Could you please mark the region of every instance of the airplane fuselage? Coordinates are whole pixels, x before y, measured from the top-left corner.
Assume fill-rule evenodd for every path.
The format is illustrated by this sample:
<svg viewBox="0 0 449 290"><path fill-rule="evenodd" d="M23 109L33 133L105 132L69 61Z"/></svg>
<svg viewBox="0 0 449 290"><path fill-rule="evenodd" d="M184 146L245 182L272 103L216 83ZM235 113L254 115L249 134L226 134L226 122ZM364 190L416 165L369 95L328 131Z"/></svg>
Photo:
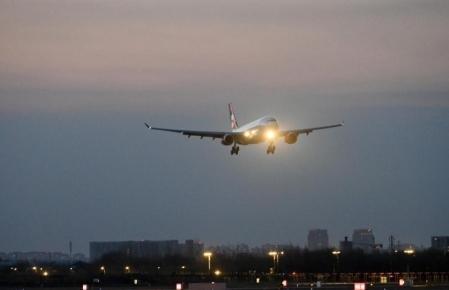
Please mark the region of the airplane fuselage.
<svg viewBox="0 0 449 290"><path fill-rule="evenodd" d="M257 144L267 142L267 139L276 139L277 131L279 130L279 126L275 117L265 116L242 126L237 129L232 130L231 132L240 133L236 139L235 137L235 143L242 145Z"/></svg>

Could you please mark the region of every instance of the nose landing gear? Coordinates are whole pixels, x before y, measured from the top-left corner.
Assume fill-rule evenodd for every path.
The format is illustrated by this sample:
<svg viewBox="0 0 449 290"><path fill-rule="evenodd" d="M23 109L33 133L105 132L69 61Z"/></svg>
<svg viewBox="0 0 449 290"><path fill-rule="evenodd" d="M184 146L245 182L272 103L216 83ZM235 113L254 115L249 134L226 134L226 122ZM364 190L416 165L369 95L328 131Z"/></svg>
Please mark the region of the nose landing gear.
<svg viewBox="0 0 449 290"><path fill-rule="evenodd" d="M240 150L239 146L238 146L234 144L230 151L231 155L235 155L233 154L237 155L239 154L239 150Z"/></svg>
<svg viewBox="0 0 449 290"><path fill-rule="evenodd" d="M274 144L269 144L269 145L266 151L267 154L274 154L275 152L276 147L275 146Z"/></svg>

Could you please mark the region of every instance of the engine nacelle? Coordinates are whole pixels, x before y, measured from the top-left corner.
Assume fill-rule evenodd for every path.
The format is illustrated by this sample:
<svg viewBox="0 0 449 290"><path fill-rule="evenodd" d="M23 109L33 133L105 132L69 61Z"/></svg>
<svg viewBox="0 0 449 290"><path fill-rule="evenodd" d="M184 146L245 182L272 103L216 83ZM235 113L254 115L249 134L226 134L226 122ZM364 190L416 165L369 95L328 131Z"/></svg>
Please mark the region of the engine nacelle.
<svg viewBox="0 0 449 290"><path fill-rule="evenodd" d="M285 142L288 144L293 144L297 142L298 140L298 134L294 133L288 133L285 137Z"/></svg>
<svg viewBox="0 0 449 290"><path fill-rule="evenodd" d="M231 135L224 135L222 140L221 143L226 146L232 145L234 142L234 137Z"/></svg>

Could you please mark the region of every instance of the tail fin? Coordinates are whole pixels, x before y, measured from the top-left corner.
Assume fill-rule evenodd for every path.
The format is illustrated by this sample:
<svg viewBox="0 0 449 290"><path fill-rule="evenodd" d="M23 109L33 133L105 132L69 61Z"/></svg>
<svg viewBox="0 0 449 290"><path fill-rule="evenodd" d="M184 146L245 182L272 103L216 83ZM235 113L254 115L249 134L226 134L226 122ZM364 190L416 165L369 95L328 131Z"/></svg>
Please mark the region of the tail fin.
<svg viewBox="0 0 449 290"><path fill-rule="evenodd" d="M239 127L238 124L237 119L234 112L232 105L232 103L229 103L228 106L230 117L231 128L233 129L237 129Z"/></svg>

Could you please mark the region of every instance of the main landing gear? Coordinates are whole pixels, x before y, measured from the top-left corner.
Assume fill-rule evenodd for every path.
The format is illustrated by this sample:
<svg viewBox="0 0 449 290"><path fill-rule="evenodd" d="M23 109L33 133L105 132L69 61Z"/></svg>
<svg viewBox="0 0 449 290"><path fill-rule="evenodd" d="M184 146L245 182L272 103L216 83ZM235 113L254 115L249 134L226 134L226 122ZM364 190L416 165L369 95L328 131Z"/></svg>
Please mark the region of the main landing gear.
<svg viewBox="0 0 449 290"><path fill-rule="evenodd" d="M268 154L274 154L275 152L276 147L275 146L274 144L269 144L269 145L266 152Z"/></svg>
<svg viewBox="0 0 449 290"><path fill-rule="evenodd" d="M231 155L235 155L233 154L237 155L239 154L239 150L240 150L239 146L238 146L234 144L230 151Z"/></svg>

